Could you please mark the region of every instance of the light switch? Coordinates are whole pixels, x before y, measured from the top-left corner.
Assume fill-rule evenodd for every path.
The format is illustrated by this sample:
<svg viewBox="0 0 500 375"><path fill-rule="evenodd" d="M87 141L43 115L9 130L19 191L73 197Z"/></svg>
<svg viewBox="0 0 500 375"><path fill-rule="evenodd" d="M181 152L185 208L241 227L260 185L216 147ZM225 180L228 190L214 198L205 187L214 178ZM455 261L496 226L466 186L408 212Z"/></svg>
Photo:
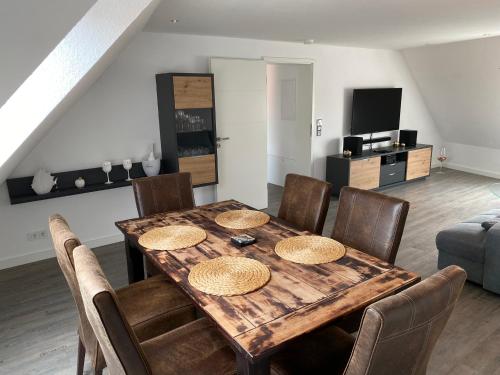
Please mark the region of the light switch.
<svg viewBox="0 0 500 375"><path fill-rule="evenodd" d="M321 136L322 132L322 130L323 124L322 119L317 119L316 122L316 136Z"/></svg>

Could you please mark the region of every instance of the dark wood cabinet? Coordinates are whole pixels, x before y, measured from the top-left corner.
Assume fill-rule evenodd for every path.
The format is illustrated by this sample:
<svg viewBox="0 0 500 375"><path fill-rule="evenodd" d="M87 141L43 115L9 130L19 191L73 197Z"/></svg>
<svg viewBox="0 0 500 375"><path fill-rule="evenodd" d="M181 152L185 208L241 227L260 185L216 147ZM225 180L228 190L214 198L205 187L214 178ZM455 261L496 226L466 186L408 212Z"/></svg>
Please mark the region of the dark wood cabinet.
<svg viewBox="0 0 500 375"><path fill-rule="evenodd" d="M163 164L162 169L164 173L183 172L191 172L194 186L203 186L217 183L217 158L214 83L214 74L174 73L156 74L159 121Z"/></svg>
<svg viewBox="0 0 500 375"><path fill-rule="evenodd" d="M333 185L332 194L339 195L340 191L343 186L350 186L365 189L375 189L393 185L427 177L430 173L432 157L432 145L419 144L414 147L390 148L375 150L364 150L361 155L349 157L345 157L341 154L327 156L326 180Z"/></svg>

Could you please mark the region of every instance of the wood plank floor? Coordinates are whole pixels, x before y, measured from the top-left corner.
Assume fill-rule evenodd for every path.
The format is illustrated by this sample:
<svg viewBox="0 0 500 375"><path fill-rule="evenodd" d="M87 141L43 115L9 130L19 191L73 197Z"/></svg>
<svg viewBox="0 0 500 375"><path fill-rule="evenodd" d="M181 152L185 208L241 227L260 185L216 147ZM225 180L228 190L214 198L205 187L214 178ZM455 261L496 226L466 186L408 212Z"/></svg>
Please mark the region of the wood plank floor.
<svg viewBox="0 0 500 375"><path fill-rule="evenodd" d="M73 301L55 259L40 262L0 271L0 374L73 374L76 367L76 314ZM445 174L434 173L427 180L385 189L384 193L406 199L412 204L396 264L427 277L436 271L437 255L434 240L438 231L461 220L491 208L500 208L500 201L488 191L488 186L497 180L447 169ZM467 283L458 305L438 344L430 362L428 374L500 374L500 296L490 293L471 283ZM126 268L122 244L118 243L95 249L106 273L114 287L126 286ZM282 189L276 186L269 186L269 212L276 215L279 205ZM332 200L325 227L324 235L329 235L333 226L338 201ZM87 363L86 372L90 373Z"/></svg>

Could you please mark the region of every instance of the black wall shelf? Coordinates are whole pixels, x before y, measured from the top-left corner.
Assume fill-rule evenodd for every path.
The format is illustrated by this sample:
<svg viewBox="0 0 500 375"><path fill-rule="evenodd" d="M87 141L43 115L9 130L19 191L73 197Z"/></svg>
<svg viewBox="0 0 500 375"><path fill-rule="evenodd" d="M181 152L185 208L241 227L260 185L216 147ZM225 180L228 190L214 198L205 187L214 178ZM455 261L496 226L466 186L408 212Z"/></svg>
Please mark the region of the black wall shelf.
<svg viewBox="0 0 500 375"><path fill-rule="evenodd" d="M9 179L7 181L7 185L11 204L18 204L55 198L124 187L132 185L130 181L126 181L127 177L127 172L121 164L113 165L109 180L113 181L113 184L106 185L107 177L101 168L93 168L66 172L52 173L52 176L57 177L57 184L49 193L41 195L37 195L31 187L33 176ZM131 179L145 177L141 162L133 163L130 173ZM80 177L84 178L86 184L84 188L80 189L76 188L74 181Z"/></svg>

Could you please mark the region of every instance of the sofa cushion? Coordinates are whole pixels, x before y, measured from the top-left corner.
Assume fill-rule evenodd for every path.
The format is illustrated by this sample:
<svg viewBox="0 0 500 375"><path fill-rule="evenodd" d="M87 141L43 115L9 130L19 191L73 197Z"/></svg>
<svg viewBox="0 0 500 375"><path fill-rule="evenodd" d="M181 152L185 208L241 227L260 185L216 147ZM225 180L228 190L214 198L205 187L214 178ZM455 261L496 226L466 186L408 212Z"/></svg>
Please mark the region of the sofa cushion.
<svg viewBox="0 0 500 375"><path fill-rule="evenodd" d="M464 258L473 262L484 263L484 248L486 237L488 232L483 229L481 225L482 221L478 222L468 222L460 223L450 228L439 232L436 238L436 245L439 251L443 251L452 255Z"/></svg>
<svg viewBox="0 0 500 375"><path fill-rule="evenodd" d="M484 214L487 215L493 215L499 217L500 217L500 209L492 209L488 211Z"/></svg>
<svg viewBox="0 0 500 375"><path fill-rule="evenodd" d="M495 220L500 220L500 216L495 215L491 214L481 214L465 220L464 219L463 223L481 223L486 221Z"/></svg>
<svg viewBox="0 0 500 375"><path fill-rule="evenodd" d="M500 220L496 219L498 220L490 220L482 222L481 225L483 229L488 230L495 225L500 222Z"/></svg>

